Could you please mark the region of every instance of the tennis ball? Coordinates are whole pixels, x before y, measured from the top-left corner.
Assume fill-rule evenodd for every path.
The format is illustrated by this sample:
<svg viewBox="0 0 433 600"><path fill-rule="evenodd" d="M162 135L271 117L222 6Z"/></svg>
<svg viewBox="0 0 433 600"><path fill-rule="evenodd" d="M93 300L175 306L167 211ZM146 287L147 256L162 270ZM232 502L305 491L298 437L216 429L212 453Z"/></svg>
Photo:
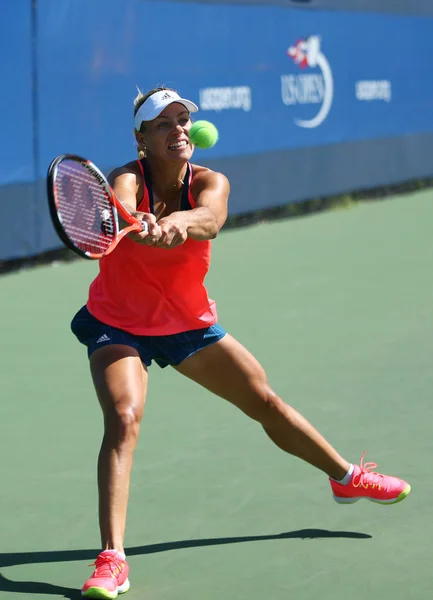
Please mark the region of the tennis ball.
<svg viewBox="0 0 433 600"><path fill-rule="evenodd" d="M210 148L214 146L218 140L218 131L216 127L210 122L205 120L201 120L194 122L189 131L189 137L191 142L196 146L203 149Z"/></svg>

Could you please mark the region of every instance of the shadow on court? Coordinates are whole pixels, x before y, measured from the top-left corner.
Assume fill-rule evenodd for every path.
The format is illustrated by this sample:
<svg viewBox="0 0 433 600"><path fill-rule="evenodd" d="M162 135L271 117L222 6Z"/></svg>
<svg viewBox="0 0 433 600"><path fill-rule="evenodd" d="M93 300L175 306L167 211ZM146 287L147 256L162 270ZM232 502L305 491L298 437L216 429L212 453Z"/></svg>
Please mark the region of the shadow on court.
<svg viewBox="0 0 433 600"><path fill-rule="evenodd" d="M215 546L219 545L285 539L300 539L304 540L323 539L371 539L371 535L363 533L347 531L332 531L320 529L302 529L279 534L233 537L185 540L132 547L125 549L128 557L139 555L143 555L197 547ZM77 561L86 560L93 561L101 550L95 549L81 550L68 550L36 552L0 553L0 568L26 564ZM12 581L0 574L0 592L11 592L25 594L41 594L62 596L70 600L78 600L81 596L80 591L76 589L58 586L47 583L26 581L18 582Z"/></svg>

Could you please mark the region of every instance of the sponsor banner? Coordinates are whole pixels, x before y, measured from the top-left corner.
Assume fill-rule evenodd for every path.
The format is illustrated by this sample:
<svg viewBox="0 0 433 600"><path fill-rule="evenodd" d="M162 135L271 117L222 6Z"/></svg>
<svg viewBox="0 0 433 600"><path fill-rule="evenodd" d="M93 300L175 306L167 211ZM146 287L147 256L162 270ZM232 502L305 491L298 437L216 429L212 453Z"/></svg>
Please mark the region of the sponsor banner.
<svg viewBox="0 0 433 600"><path fill-rule="evenodd" d="M131 106L137 84L146 90L162 83L174 88L197 103L201 110L195 117L213 121L220 131L219 143L209 151L197 151L197 156L216 157L233 156L359 140L399 136L433 130L431 59L433 52L433 19L390 15L332 11L293 10L274 5L252 6L130 1L125 12L123 0L66 2L59 0L62 11L49 0L39 0L39 108L41 165L46 165L57 151L74 151L88 156L100 165L111 165L130 159L133 148ZM194 36L188 41L172 34L186 18L194 22ZM95 38L94 23L100 19L102 7L106 36ZM62 61L52 61L53 54L61 54ZM149 21L163 26L149 27ZM82 9L87 19L81 19Z"/></svg>
<svg viewBox="0 0 433 600"><path fill-rule="evenodd" d="M137 85L144 90L163 84L174 88L198 104L201 110L195 117L212 120L221 132L216 147L195 153L194 160L223 169L230 177L233 192L229 210L234 212L371 186L431 175L433 116L433 80L430 63L433 52L433 18L319 10L292 10L286 5L207 4L135 0L37 0L15 0L2 21L0 41L5 59L0 67L3 85L0 104L3 120L0 136L3 152L0 167L0 215L3 222L15 224L0 242L0 259L36 254L60 245L49 218L44 181L48 165L55 155L67 152L80 154L91 159L105 171L134 158L132 103ZM12 212L18 204L24 210L25 226L15 221Z"/></svg>

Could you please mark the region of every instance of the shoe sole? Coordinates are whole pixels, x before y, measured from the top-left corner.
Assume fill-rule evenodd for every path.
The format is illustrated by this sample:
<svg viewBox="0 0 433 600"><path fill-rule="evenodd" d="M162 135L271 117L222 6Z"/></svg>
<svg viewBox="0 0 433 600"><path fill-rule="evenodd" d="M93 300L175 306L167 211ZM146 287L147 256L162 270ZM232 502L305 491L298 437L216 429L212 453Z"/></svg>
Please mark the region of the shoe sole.
<svg viewBox="0 0 433 600"><path fill-rule="evenodd" d="M103 588L96 587L92 587L88 588L85 592L81 592L81 596L97 600L114 600L120 594L126 593L130 588L130 583L128 578L122 585L123 586L119 586L116 592L111 593L107 590Z"/></svg>
<svg viewBox="0 0 433 600"><path fill-rule="evenodd" d="M362 499L368 500L372 502L384 505L390 505L398 503L404 500L409 494L411 490L411 486L409 484L404 491L400 493L398 497L394 499L388 500L382 500L371 498L365 496L355 497L343 497L332 495L335 501L340 504L352 504Z"/></svg>

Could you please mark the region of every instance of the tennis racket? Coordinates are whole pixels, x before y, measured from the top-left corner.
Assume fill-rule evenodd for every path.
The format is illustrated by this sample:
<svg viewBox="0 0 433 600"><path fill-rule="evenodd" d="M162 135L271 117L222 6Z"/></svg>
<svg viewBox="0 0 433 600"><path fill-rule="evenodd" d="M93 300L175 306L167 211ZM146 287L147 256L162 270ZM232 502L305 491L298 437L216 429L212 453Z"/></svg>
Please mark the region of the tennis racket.
<svg viewBox="0 0 433 600"><path fill-rule="evenodd" d="M47 175L47 193L51 218L57 234L64 244L80 256L89 259L99 259L111 253L125 235L133 231L148 231L148 224L133 217L122 205L116 197L107 180L100 170L90 161L76 155L65 154L57 157L50 164ZM120 231L119 216L128 224Z"/></svg>

